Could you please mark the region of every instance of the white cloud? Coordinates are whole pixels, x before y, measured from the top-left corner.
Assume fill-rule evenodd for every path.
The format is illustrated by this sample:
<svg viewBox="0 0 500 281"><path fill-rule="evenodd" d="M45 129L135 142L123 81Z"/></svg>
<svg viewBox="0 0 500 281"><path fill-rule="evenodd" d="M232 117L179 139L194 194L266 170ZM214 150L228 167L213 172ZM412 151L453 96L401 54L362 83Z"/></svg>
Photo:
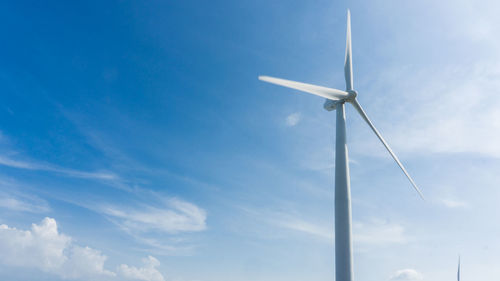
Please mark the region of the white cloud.
<svg viewBox="0 0 500 281"><path fill-rule="evenodd" d="M411 241L412 238L407 235L403 226L396 223L390 223L384 220L374 219L363 221L354 221L352 225L353 231L353 241L360 246L382 246L392 244L405 244ZM300 216L282 213L272 213L264 214L256 211L245 209L246 212L251 213L253 217L259 217L272 225L285 229L306 234L312 237L319 238L323 241L329 243L333 243L334 239L334 228L333 223L319 223L308 220L303 220Z"/></svg>
<svg viewBox="0 0 500 281"><path fill-rule="evenodd" d="M107 257L98 250L87 247L83 247L74 243L70 237L59 232L56 220L52 218L44 218L40 224L32 224L31 230L21 230L8 226L4 224L0 225L0 264L20 268L32 268L40 270L44 272L56 275L64 279L105 280L115 279L116 273L104 268ZM123 264L121 267L142 272L147 276L151 276L151 279L145 279L135 278L141 280L149 280L160 281L164 280L162 274L154 268L160 264L154 257L148 257L148 262L144 268L137 268L128 266Z"/></svg>
<svg viewBox="0 0 500 281"><path fill-rule="evenodd" d="M9 227L6 225L0 225L0 262L5 265L34 268L66 278L79 278L87 276L99 277L100 276L113 276L114 273L104 270L103 265L106 257L100 254L100 252L89 248L82 248L72 244L71 238L63 234L59 233L56 221L51 218L45 218L39 225L33 224L31 230L24 231Z"/></svg>
<svg viewBox="0 0 500 281"><path fill-rule="evenodd" d="M49 272L55 271L61 268L68 258L63 251L68 247L71 242L70 238L64 235L58 233L57 225L54 219L49 218L45 218L40 225L33 224L31 230L25 231L11 228L4 224L0 225L0 259L3 264L18 266L23 266L34 267Z"/></svg>
<svg viewBox="0 0 500 281"><path fill-rule="evenodd" d="M149 255L148 258L143 259L144 266L139 268L122 264L118 267L117 271L120 275L128 279L132 279L150 281L163 281L165 280L162 274L156 269L161 263L155 258Z"/></svg>
<svg viewBox="0 0 500 281"><path fill-rule="evenodd" d="M318 225L313 223L298 219L293 219L281 220L279 223L280 226L288 229L301 232L318 237L319 238L325 239L332 242L334 237L332 229L323 225Z"/></svg>
<svg viewBox="0 0 500 281"><path fill-rule="evenodd" d="M45 171L57 173L62 174L66 176L80 178L92 179L105 180L113 180L118 179L118 176L112 173L108 172L99 172L101 171L91 172L81 171L59 167L53 165L47 164L24 161L16 160L6 156L2 155L0 158L0 165L8 166L8 167L21 169L32 170Z"/></svg>
<svg viewBox="0 0 500 281"><path fill-rule="evenodd" d="M2 193L0 191L0 207L2 208L9 209L15 211L21 211L38 213L41 212L47 212L51 209L46 201L35 197L30 197L26 196L20 197L8 194Z"/></svg>
<svg viewBox="0 0 500 281"><path fill-rule="evenodd" d="M165 205L161 208L147 206L141 209L128 209L116 207L105 207L102 211L113 219L123 228L130 231L144 232L151 231L159 231L172 234L183 232L191 232L202 231L206 229L206 211L193 204L174 198L165 200Z"/></svg>
<svg viewBox="0 0 500 281"><path fill-rule="evenodd" d="M82 247L73 245L70 249L66 263L64 265L61 275L66 278L75 279L85 277L89 278L95 276L115 276L115 273L104 269L104 264L107 258L106 256L102 255L100 251L87 247Z"/></svg>
<svg viewBox="0 0 500 281"><path fill-rule="evenodd" d="M296 125L300 122L301 118L301 113L297 112L291 114L286 117L286 124L288 127L292 127Z"/></svg>
<svg viewBox="0 0 500 281"><path fill-rule="evenodd" d="M441 200L441 201L443 205L449 208L462 208L467 206L467 203L458 200L447 198L444 199Z"/></svg>
<svg viewBox="0 0 500 281"><path fill-rule="evenodd" d="M358 243L366 245L375 245L398 244L404 244L409 242L411 238L406 235L405 230L403 226L395 223L389 223L383 220L373 219L366 222L354 222L353 225L354 240Z"/></svg>
<svg viewBox="0 0 500 281"><path fill-rule="evenodd" d="M50 207L47 201L40 198L34 195L30 194L29 187L19 184L18 182L7 177L0 176L0 208L8 209L14 211L21 211L26 212L41 213L50 211Z"/></svg>
<svg viewBox="0 0 500 281"><path fill-rule="evenodd" d="M409 242L410 238L406 235L404 227L398 224L390 223L380 220L372 220L368 221L362 222L357 221L353 222L353 241L361 246L377 246L391 244L404 244ZM332 243L334 238L334 227L327 224L318 224L294 218L288 217L289 218L284 218L277 224L281 227L311 235L322 239L326 242Z"/></svg>
<svg viewBox="0 0 500 281"><path fill-rule="evenodd" d="M500 88L500 73L497 66L500 62L493 61L488 63L479 63L475 65L459 66L452 66L436 70L408 68L400 68L388 71L380 80L390 81L399 80L405 82L405 93L403 97L399 91L403 88L395 88L393 92L388 92L383 101L396 99L398 103L387 116L380 115L375 121L382 121L382 131L398 151L417 153L475 153L483 156L500 158L500 110L500 99L496 89ZM373 105L369 109L377 110L377 101L372 101ZM354 140L364 141L364 138L355 137ZM370 149L366 148L365 152L371 154ZM377 142L373 138L373 146ZM372 91L377 91L378 85ZM374 151L383 151L378 148ZM395 122L389 120L400 120Z"/></svg>
<svg viewBox="0 0 500 281"><path fill-rule="evenodd" d="M395 272L390 278L390 280L405 281L415 281L422 280L422 276L420 273L413 269L403 269Z"/></svg>

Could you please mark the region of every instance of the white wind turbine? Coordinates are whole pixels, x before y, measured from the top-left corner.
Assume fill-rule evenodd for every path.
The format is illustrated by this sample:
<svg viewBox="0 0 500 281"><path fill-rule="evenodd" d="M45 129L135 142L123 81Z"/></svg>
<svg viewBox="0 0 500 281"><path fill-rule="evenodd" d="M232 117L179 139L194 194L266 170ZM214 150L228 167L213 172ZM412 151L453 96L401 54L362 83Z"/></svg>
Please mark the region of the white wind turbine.
<svg viewBox="0 0 500 281"><path fill-rule="evenodd" d="M353 76L351 42L351 34L350 13L348 9L347 20L347 31L345 64L344 68L346 85L346 91L271 77L265 76L259 76L260 80L305 92L326 98L324 108L329 111L336 110L336 139L335 162L335 263L336 281L353 281L353 267L351 217L350 178L349 177L348 154L346 142L346 131L344 106L346 102L351 104L357 111L379 139L404 173L420 196L424 199L423 195L398 158L378 131L374 126L356 99L358 93L354 90L353 83Z"/></svg>

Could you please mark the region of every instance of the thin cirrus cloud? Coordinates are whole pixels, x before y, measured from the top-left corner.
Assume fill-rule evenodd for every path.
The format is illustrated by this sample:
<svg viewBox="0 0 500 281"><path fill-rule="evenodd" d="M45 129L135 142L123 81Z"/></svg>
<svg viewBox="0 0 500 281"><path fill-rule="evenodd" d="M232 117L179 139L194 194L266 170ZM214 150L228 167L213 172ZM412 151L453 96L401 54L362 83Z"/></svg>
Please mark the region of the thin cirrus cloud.
<svg viewBox="0 0 500 281"><path fill-rule="evenodd" d="M448 67L438 71L425 69L408 68L388 69L382 76L380 80L398 80L402 77L411 77L405 79L407 95L402 96L399 92L389 93L383 100L390 100L392 95L397 96L399 104L393 114L398 114L399 107L407 110L399 116L395 116L401 121L395 124L387 125L392 121L386 120L377 122L382 129L387 128L387 137L398 151L413 153L475 153L484 157L500 158L500 117L498 109L500 102L494 89L500 88L500 74L496 66L499 62L490 62L473 65ZM363 137L357 136L352 139L361 147L365 146L364 154L373 154L373 147L366 147ZM381 119L373 108L375 119ZM464 102L464 97L473 97ZM381 86L374 85L374 91ZM484 124L482 127L476 124ZM477 144L481 139L481 145ZM372 145L378 145L374 141Z"/></svg>
<svg viewBox="0 0 500 281"><path fill-rule="evenodd" d="M48 203L44 200L38 198L25 196L23 197L14 196L9 194L4 193L0 193L0 208L8 209L14 211L28 212L37 213L42 213L50 211L50 207Z"/></svg>
<svg viewBox="0 0 500 281"><path fill-rule="evenodd" d="M144 267L136 267L123 264L119 266L115 272L105 268L107 257L98 250L76 244L71 237L59 232L57 223L55 219L47 217L38 224L32 224L31 230L22 230L11 227L4 224L0 225L0 261L2 265L9 267L20 267L38 270L62 279L77 280L117 280L128 279L152 281L164 281L163 275L156 268L161 264L153 257L149 256L144 263Z"/></svg>
<svg viewBox="0 0 500 281"><path fill-rule="evenodd" d="M108 216L111 220L115 222L124 230L139 233L154 231L170 234L175 234L183 232L198 232L206 229L206 221L207 215L205 210L191 203L176 198L164 199L164 206L160 207L154 207L148 206L132 208L114 207L109 206L101 208L101 212Z"/></svg>
<svg viewBox="0 0 500 281"><path fill-rule="evenodd" d="M16 181L6 177L0 176L0 208L1 208L13 211L22 212L42 213L49 212L51 209L49 203L45 200L35 195L30 194L26 191L30 189L23 185Z"/></svg>
<svg viewBox="0 0 500 281"><path fill-rule="evenodd" d="M204 231L207 227L206 223L207 215L205 210L193 204L177 198L167 198L157 195L156 199L160 198L161 204L154 203L153 198L147 206L143 204L131 206L112 206L108 205L91 209L100 213L139 243L149 247L141 250L160 255L191 255L196 247L191 242L189 234Z"/></svg>
<svg viewBox="0 0 500 281"><path fill-rule="evenodd" d="M156 269L161 263L155 258L151 256L147 256L149 257L142 259L144 266L140 267L129 266L125 264L122 264L117 268L117 272L122 276L128 279L144 280L149 281L163 281L165 280L162 274Z"/></svg>
<svg viewBox="0 0 500 281"><path fill-rule="evenodd" d="M396 223L390 223L384 220L378 219L371 219L371 220L360 222L362 221L354 221L353 226L354 240L359 243L363 245L380 246L391 244L405 244L411 241L413 239L407 235L404 226Z"/></svg>
<svg viewBox="0 0 500 281"><path fill-rule="evenodd" d="M296 219L290 219L288 220L284 220L280 221L278 225L284 228L314 236L318 238L323 239L330 241L333 241L333 236L334 238L333 231L328 227L308 222L304 220Z"/></svg>
<svg viewBox="0 0 500 281"><path fill-rule="evenodd" d="M99 172L101 171L93 172L81 171L77 170L64 168L48 164L16 160L3 155L4 156L0 156L0 165L7 166L13 168L30 170L39 171L43 171L52 172L64 175L70 177L89 179L106 180L114 180L118 179L118 175L108 172Z"/></svg>
<svg viewBox="0 0 500 281"><path fill-rule="evenodd" d="M383 246L394 244L406 244L412 241L412 237L407 234L404 226L397 223L392 223L379 219L370 219L362 221L354 221L353 225L354 241L364 247L368 246L372 247ZM250 209L242 209L247 213L260 220L266 222L270 225L286 231L305 234L308 238L312 237L326 243L333 243L334 239L334 230L333 223L320 223L305 219L301 216L296 214L272 213L264 213Z"/></svg>

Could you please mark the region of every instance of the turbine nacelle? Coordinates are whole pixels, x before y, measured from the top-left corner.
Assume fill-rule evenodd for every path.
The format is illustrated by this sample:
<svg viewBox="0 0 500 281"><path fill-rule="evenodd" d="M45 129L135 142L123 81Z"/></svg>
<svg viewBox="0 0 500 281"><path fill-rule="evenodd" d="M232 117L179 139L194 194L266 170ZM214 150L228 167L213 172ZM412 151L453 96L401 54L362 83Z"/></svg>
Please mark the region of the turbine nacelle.
<svg viewBox="0 0 500 281"><path fill-rule="evenodd" d="M347 45L345 74L347 91L305 83L267 76L259 76L260 80L270 83L290 88L325 98L327 98L323 106L327 111L331 111L336 110L337 106L346 102L349 102L357 111L379 139L406 176L421 198L424 199L423 195L398 158L378 131L375 127L362 108L357 99L358 93L352 89L352 64L350 48L350 30L348 24L348 36Z"/></svg>
<svg viewBox="0 0 500 281"><path fill-rule="evenodd" d="M348 90L347 92L346 90L347 95L345 98L338 100L326 99L325 104L324 102L323 108L328 111L332 111L335 110L338 104L341 104L345 102L351 102L355 100L357 96L357 92L354 90Z"/></svg>
<svg viewBox="0 0 500 281"><path fill-rule="evenodd" d="M324 105L323 104L324 109L328 111L332 111L336 109L338 104L344 103L346 101L342 100L336 100L326 99Z"/></svg>

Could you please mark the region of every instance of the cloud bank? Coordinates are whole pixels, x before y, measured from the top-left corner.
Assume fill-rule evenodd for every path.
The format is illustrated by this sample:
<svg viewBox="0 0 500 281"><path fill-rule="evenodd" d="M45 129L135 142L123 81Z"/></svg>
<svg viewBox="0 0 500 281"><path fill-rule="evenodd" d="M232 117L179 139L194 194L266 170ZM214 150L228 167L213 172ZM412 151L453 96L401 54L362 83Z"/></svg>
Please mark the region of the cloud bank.
<svg viewBox="0 0 500 281"><path fill-rule="evenodd" d="M47 217L38 224L32 224L31 230L22 230L11 227L4 224L0 225L0 263L5 266L24 268L37 269L50 274L56 275L63 279L90 280L117 280L117 276L128 279L155 281L164 281L163 275L156 268L160 264L158 260L150 256L146 261L144 267L140 268L133 267L123 264L117 270L118 274L105 268L105 263L108 258L98 250L87 247L83 247L74 243L71 237L59 232L56 220L52 218Z"/></svg>
<svg viewBox="0 0 500 281"><path fill-rule="evenodd" d="M149 255L148 258L143 259L144 267L140 268L135 267L126 265L127 264L122 264L118 267L117 272L122 276L126 278L131 279L151 281L163 281L165 280L162 274L156 269L161 263L155 258Z"/></svg>

